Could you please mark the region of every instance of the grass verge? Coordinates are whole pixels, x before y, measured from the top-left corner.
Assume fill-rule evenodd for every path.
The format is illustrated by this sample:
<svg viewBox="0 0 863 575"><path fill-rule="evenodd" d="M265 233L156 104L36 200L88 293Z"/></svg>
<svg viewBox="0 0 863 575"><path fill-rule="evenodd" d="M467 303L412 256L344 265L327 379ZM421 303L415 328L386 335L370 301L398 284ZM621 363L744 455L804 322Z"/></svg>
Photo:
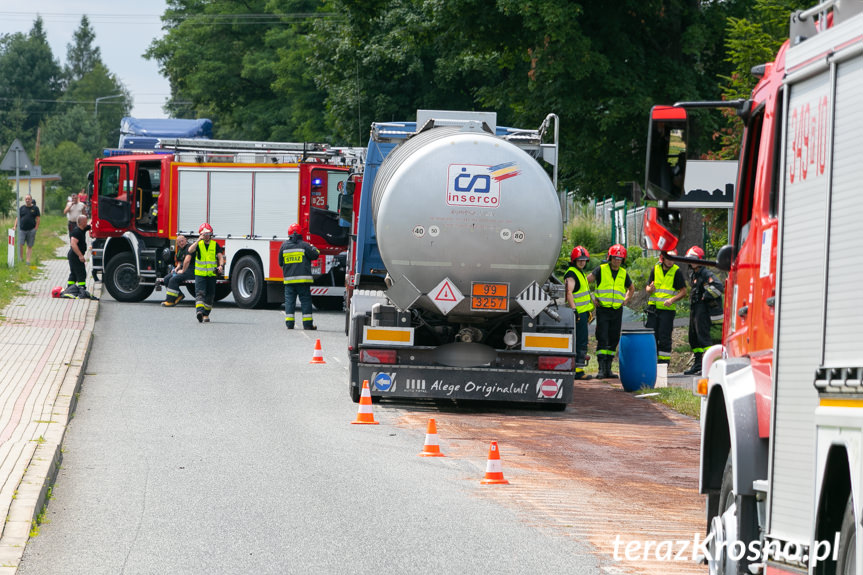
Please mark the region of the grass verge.
<svg viewBox="0 0 863 575"><path fill-rule="evenodd" d="M690 389L679 388L675 387L653 389L647 388L634 392L634 395L655 394L659 394L645 398L651 401L661 403L669 407L682 414L698 419L700 416L700 398L694 395Z"/></svg>
<svg viewBox="0 0 863 575"><path fill-rule="evenodd" d="M68 232L66 217L61 215L43 215L40 220L40 224L33 250L30 268L20 259L12 269L7 266L7 256L4 250L0 256L0 310L5 308L12 300L16 296L22 293L22 286L38 277L41 272L39 268L40 262L51 259L57 259L55 253L58 247L64 245ZM14 218L0 218L0 230L12 229L14 224Z"/></svg>

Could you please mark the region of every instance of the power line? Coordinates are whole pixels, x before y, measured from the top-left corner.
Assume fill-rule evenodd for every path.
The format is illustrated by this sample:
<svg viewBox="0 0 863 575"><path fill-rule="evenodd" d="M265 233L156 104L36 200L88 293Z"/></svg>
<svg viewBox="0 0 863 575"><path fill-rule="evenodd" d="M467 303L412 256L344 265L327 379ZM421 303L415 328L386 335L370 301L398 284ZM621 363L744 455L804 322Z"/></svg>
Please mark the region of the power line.
<svg viewBox="0 0 863 575"><path fill-rule="evenodd" d="M168 20L173 21L185 21L189 20L202 21L212 24L236 25L285 24L303 20L336 19L345 19L343 14L328 12L296 12L294 13L280 13L268 14L264 13L248 14L171 14ZM163 23L162 16L150 14L105 13L85 14L91 23L133 23L146 24ZM68 13L10 12L0 11L0 18L8 20L34 21L38 15L45 21L56 21L71 22L78 21L85 13Z"/></svg>

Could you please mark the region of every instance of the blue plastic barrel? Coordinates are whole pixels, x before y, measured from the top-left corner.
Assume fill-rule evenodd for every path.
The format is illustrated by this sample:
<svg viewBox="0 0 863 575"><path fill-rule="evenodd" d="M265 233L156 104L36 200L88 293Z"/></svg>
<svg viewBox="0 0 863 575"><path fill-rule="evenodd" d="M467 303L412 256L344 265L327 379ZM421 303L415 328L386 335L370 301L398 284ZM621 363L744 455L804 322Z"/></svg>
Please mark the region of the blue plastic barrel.
<svg viewBox="0 0 863 575"><path fill-rule="evenodd" d="M619 347L619 365L620 379L625 391L630 392L638 390L644 387L653 388L656 382L657 368L657 355L655 338L653 330L647 329L629 329L622 331Z"/></svg>

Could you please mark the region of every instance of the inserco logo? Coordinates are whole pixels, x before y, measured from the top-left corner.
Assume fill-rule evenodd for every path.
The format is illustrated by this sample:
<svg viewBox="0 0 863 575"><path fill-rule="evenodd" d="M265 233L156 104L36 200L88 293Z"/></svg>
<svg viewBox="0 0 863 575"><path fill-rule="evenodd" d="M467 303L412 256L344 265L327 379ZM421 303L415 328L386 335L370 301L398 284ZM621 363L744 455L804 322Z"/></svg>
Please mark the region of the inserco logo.
<svg viewBox="0 0 863 575"><path fill-rule="evenodd" d="M450 164L448 172L447 205L472 207L491 208L500 207L500 181L519 175L520 171L514 163L507 163L494 166L462 164Z"/></svg>

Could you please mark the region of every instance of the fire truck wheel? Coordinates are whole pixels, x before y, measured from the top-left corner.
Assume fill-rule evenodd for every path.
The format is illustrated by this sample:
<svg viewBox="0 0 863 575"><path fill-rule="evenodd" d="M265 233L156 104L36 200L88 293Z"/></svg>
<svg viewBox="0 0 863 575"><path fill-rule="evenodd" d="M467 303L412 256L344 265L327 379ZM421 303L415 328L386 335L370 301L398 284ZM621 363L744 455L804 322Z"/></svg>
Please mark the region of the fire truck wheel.
<svg viewBox="0 0 863 575"><path fill-rule="evenodd" d="M240 308L250 309L258 307L267 302L264 296L265 281L261 264L255 256L243 256L237 263L231 273L231 286L235 301Z"/></svg>
<svg viewBox="0 0 863 575"><path fill-rule="evenodd" d="M709 546L714 560L708 562L710 575L744 575L749 573L747 560L749 543L758 536L757 513L754 495L737 498L733 490L733 465L732 456L729 452L723 474L718 503L718 515L713 517L710 523L714 538ZM728 549L735 551L731 554L740 555L739 550L740 543L745 551L739 561L729 559Z"/></svg>
<svg viewBox="0 0 863 575"><path fill-rule="evenodd" d="M144 285L140 283L134 255L130 252L124 252L116 255L108 261L103 278L104 284L107 290L114 299L121 302L139 302L147 298L154 291L155 285Z"/></svg>
<svg viewBox="0 0 863 575"><path fill-rule="evenodd" d="M360 390L357 386L349 385L349 389L350 397L353 403L358 403L360 399Z"/></svg>
<svg viewBox="0 0 863 575"><path fill-rule="evenodd" d="M839 548L836 574L840 575L853 575L857 572L855 571L856 557L856 535L853 504L853 495L849 495L848 501L844 512L842 524L840 531Z"/></svg>

